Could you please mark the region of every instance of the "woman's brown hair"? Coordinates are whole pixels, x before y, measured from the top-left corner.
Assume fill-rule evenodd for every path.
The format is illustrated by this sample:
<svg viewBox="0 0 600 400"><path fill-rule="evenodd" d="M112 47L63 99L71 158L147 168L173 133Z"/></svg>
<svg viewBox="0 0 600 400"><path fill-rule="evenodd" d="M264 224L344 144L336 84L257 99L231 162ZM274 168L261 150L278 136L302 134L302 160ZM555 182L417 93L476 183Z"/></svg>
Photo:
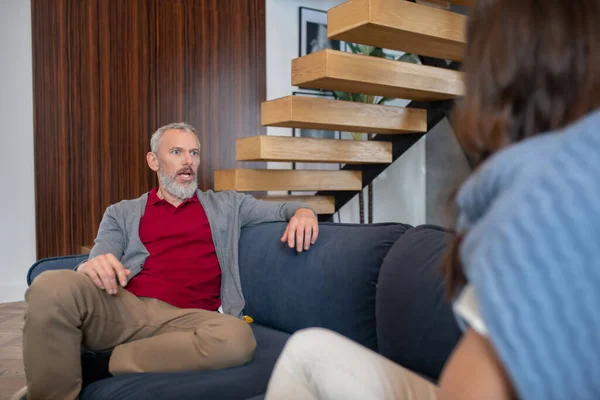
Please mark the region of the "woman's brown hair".
<svg viewBox="0 0 600 400"><path fill-rule="evenodd" d="M477 166L503 147L535 135L559 129L573 122L600 106L600 0L476 0L469 14L467 29L467 41L463 66L465 85L465 97L456 104L453 123L458 140ZM458 235L453 241L442 265L447 291L451 297L466 281L459 254L462 236Z"/></svg>

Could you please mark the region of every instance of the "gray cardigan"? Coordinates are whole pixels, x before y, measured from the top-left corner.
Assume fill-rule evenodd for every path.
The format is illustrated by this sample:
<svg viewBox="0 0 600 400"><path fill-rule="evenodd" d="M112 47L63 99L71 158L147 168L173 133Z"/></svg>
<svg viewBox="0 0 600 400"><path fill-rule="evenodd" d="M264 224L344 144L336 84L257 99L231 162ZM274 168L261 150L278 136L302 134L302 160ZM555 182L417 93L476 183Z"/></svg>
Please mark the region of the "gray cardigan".
<svg viewBox="0 0 600 400"><path fill-rule="evenodd" d="M197 190L196 194L206 213L210 226L218 260L222 271L221 298L224 313L240 316L245 305L240 279L238 259L238 245L241 227L267 222L288 221L299 208L311 208L305 204L292 202L282 203L260 201L249 195L230 191L218 192ZM139 224L147 203L148 195L147 193L136 199L122 201L108 207L103 216L94 245L88 257L92 258L99 255L111 253L131 272L129 280L140 272L149 254L139 237Z"/></svg>

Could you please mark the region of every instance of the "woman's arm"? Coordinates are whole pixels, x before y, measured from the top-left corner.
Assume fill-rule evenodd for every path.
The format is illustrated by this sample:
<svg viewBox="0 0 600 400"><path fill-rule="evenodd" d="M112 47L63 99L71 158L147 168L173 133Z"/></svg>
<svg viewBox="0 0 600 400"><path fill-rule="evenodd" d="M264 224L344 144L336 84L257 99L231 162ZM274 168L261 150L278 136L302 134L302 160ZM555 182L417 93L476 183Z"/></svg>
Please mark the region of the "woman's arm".
<svg viewBox="0 0 600 400"><path fill-rule="evenodd" d="M444 369L440 382L439 400L511 400L517 398L508 376L500 362L490 342L484 337L470 328L463 337L452 354Z"/></svg>

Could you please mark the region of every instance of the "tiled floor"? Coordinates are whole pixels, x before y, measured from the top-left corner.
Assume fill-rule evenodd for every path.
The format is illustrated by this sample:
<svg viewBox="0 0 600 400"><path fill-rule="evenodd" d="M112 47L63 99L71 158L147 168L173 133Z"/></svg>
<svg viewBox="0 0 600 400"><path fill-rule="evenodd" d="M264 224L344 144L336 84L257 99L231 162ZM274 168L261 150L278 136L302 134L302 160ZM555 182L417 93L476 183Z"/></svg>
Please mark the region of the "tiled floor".
<svg viewBox="0 0 600 400"><path fill-rule="evenodd" d="M0 400L4 400L8 399L25 384L25 380L22 359L22 336L21 332L23 325L23 314L25 310L25 302L17 302L13 303L0 303Z"/></svg>

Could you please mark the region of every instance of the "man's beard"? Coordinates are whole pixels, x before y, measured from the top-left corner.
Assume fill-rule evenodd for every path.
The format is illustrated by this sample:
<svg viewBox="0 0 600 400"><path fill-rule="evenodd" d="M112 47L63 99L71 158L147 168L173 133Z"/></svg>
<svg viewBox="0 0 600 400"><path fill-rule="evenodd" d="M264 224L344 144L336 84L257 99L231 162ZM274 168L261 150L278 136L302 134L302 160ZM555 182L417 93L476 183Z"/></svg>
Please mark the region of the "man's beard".
<svg viewBox="0 0 600 400"><path fill-rule="evenodd" d="M163 189L173 196L181 200L185 200L191 198L195 193L198 187L197 174L190 168L185 168L178 171L175 176L170 176L159 167L158 174L161 185ZM192 176L192 181L188 184L181 184L176 181L176 176L183 172L189 172Z"/></svg>

